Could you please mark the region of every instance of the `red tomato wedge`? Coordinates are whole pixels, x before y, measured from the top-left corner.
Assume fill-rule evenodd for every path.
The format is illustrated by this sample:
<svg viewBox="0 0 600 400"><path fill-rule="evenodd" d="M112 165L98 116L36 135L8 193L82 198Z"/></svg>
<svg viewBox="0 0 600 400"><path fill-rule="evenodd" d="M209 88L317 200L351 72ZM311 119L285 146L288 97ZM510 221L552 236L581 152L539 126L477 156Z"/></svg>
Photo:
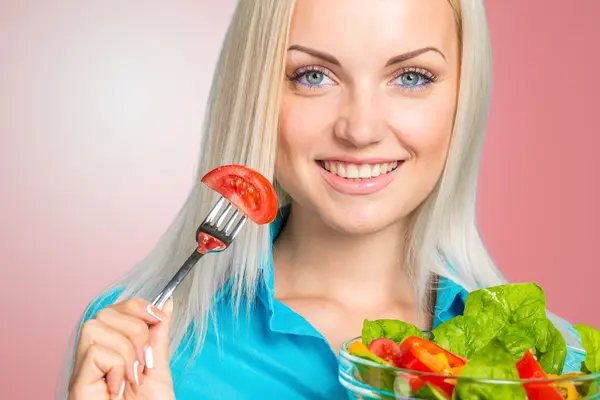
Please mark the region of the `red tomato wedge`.
<svg viewBox="0 0 600 400"><path fill-rule="evenodd" d="M223 165L209 172L202 178L201 182L220 194L228 200L254 222L259 225L267 224L275 220L278 210L278 202L276 193L273 186L266 178L256 171L241 165Z"/></svg>
<svg viewBox="0 0 600 400"><path fill-rule="evenodd" d="M216 252L224 250L227 246L222 241L204 232L200 231L198 234L197 242L198 244L197 251L202 254L205 254L209 252Z"/></svg>
<svg viewBox="0 0 600 400"><path fill-rule="evenodd" d="M395 365L400 368L428 373L432 373L452 376L465 365L467 360L446 350L430 341L415 336L411 336L403 340L400 346L400 354L395 360ZM451 397L454 389L455 382L450 378L429 376L415 376L411 385L414 391L415 387L421 386L427 381L439 388Z"/></svg>
<svg viewBox="0 0 600 400"><path fill-rule="evenodd" d="M367 349L380 358L394 365L394 360L398 357L400 353L400 349L398 345L393 341L389 339L383 338L372 340Z"/></svg>
<svg viewBox="0 0 600 400"><path fill-rule="evenodd" d="M547 375L537 360L531 349L528 349L522 358L517 362L516 366L521 379L548 379ZM563 397L557 388L554 387L547 383L526 383L523 385L529 400L562 400Z"/></svg>

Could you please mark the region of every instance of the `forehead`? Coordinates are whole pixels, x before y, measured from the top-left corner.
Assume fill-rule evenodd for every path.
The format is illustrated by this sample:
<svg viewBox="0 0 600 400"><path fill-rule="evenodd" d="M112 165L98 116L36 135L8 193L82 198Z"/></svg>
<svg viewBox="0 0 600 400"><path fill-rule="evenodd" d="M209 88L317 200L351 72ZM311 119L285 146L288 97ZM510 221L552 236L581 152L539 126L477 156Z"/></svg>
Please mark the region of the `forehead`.
<svg viewBox="0 0 600 400"><path fill-rule="evenodd" d="M316 47L322 50L331 52L341 56L345 53L368 54L380 53L384 56L389 56L390 51L394 53L430 46L434 46L449 52L457 43L456 27L454 11L448 0L297 0L290 32L290 44L299 44Z"/></svg>

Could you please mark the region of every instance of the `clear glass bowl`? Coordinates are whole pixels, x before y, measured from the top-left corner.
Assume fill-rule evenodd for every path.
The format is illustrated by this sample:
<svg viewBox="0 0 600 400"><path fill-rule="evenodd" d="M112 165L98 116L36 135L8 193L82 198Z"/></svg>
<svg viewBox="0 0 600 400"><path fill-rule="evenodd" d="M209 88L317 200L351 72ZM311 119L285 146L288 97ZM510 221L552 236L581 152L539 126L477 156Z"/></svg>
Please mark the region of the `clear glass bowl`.
<svg viewBox="0 0 600 400"><path fill-rule="evenodd" d="M397 399L401 400L426 399L438 400L444 398L430 397L418 397L410 390L409 380L417 378L432 379L448 379L448 376L424 373L385 366L352 355L347 351L354 342L360 342L362 338L358 337L349 340L340 346L339 357L339 378L342 385L347 389L350 399ZM474 393L493 391L497 393L507 390L511 386L521 386L526 384L530 387L537 385L549 385L557 387L562 391L566 391L565 386L570 385L572 390L574 389L581 393L577 400L600 399L600 390L595 389L593 394L586 394L593 388L600 385L600 373L591 375L580 375L559 379L537 380L504 381L496 380L483 380L455 377L450 378L456 382L469 383L469 389L473 391L473 397L469 396L469 399L486 398L478 396ZM456 395L453 400L460 399Z"/></svg>

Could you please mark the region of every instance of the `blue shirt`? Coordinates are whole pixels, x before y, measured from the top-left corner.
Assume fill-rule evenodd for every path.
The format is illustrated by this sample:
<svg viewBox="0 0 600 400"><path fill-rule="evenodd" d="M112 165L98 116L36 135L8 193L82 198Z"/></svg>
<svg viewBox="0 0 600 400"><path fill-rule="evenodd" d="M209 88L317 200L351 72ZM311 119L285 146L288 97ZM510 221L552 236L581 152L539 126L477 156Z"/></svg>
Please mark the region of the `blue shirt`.
<svg viewBox="0 0 600 400"><path fill-rule="evenodd" d="M348 399L348 394L338 381L338 363L336 355L322 335L301 316L274 297L274 290L271 253L267 267L265 284L259 286L257 293L258 301L254 302L248 318L243 314L236 318L232 310L230 298L223 294L217 297L214 307L218 320L217 331L212 322L208 324L206 338L203 348L193 361L189 363L193 346L186 340L180 347L171 361L171 366L177 400L215 399L329 399ZM448 279L440 278L433 327L462 313L468 292ZM83 320L92 319L99 310L117 300L119 291L103 295L94 301L87 310ZM569 349L565 371L579 370L583 357L581 353ZM271 237L274 242L284 225L287 215L281 216L271 224ZM194 333L191 328L189 337L193 340Z"/></svg>

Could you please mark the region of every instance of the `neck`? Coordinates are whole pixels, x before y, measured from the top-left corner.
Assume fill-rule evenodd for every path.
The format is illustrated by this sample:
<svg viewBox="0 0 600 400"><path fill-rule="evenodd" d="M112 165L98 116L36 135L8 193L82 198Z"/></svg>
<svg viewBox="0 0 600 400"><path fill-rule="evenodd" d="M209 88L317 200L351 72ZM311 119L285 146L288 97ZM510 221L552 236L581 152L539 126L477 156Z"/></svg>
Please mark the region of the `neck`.
<svg viewBox="0 0 600 400"><path fill-rule="evenodd" d="M363 235L352 235L341 233L325 225L319 217L302 209L294 204L288 220L275 244L274 257L277 296L331 298L346 305L356 304L357 307L368 307L395 302L412 303L413 291L407 282L403 262L403 247L406 228L404 223L396 224L374 233Z"/></svg>

